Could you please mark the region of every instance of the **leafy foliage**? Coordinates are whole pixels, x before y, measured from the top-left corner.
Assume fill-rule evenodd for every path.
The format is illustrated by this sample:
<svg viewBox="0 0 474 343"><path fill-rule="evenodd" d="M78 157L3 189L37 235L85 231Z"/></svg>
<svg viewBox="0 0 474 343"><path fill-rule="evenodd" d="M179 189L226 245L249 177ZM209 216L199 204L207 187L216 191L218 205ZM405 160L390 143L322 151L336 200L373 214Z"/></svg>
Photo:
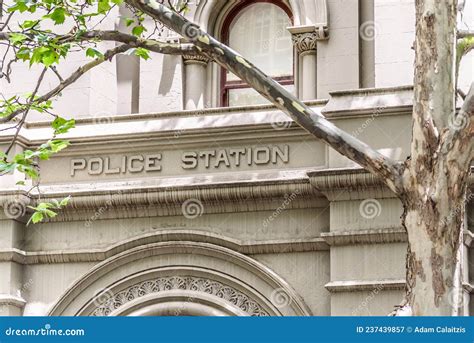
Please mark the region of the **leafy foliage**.
<svg viewBox="0 0 474 343"><path fill-rule="evenodd" d="M46 218L54 218L57 214L56 210L60 210L68 204L70 197L66 197L60 201L54 199L50 202L41 202L35 207L27 206L34 211L27 224L27 225L31 223L35 224L40 222Z"/></svg>

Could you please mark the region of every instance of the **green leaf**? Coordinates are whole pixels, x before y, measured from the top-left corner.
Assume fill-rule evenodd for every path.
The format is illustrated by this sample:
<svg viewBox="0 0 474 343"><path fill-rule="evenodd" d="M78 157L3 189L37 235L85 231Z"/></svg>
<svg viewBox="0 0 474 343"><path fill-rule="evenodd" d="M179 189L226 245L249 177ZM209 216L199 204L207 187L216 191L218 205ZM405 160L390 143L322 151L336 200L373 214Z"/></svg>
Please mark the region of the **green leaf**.
<svg viewBox="0 0 474 343"><path fill-rule="evenodd" d="M120 5L125 1L123 0L112 0L110 1L116 5Z"/></svg>
<svg viewBox="0 0 474 343"><path fill-rule="evenodd" d="M32 28L33 26L37 25L38 21L39 20L27 20L23 22L20 26L24 29Z"/></svg>
<svg viewBox="0 0 474 343"><path fill-rule="evenodd" d="M70 129L75 127L75 120L73 119L68 120L61 117L56 117L54 121L53 121L51 125L54 130L54 134L56 135L68 132Z"/></svg>
<svg viewBox="0 0 474 343"><path fill-rule="evenodd" d="M31 53L30 49L29 49L25 47L22 47L17 51L16 56L17 58L23 61L30 59L30 53Z"/></svg>
<svg viewBox="0 0 474 343"><path fill-rule="evenodd" d="M26 35L19 33L10 33L9 35L9 39L12 44L18 45L20 44L28 38Z"/></svg>
<svg viewBox="0 0 474 343"><path fill-rule="evenodd" d="M136 26L132 29L132 34L136 36L140 36L144 31L146 31L144 26L140 25Z"/></svg>
<svg viewBox="0 0 474 343"><path fill-rule="evenodd" d="M16 185L20 185L25 186L25 181L20 181L16 182Z"/></svg>
<svg viewBox="0 0 474 343"><path fill-rule="evenodd" d="M103 57L103 54L99 51L95 49L91 48L88 48L86 51L86 56L94 58L97 57Z"/></svg>
<svg viewBox="0 0 474 343"><path fill-rule="evenodd" d="M42 221L44 218L43 213L39 212L35 212L31 217L28 223L28 225L30 221L34 223L35 224Z"/></svg>
<svg viewBox="0 0 474 343"><path fill-rule="evenodd" d="M41 61L46 67L48 67L55 63L59 61L59 56L55 51L51 50L43 54Z"/></svg>
<svg viewBox="0 0 474 343"><path fill-rule="evenodd" d="M146 60L150 59L149 52L147 49L142 48L138 48L134 50L135 55L136 55Z"/></svg>
<svg viewBox="0 0 474 343"><path fill-rule="evenodd" d="M111 7L109 1L110 0L99 0L98 3L98 13L104 13L108 11Z"/></svg>
<svg viewBox="0 0 474 343"><path fill-rule="evenodd" d="M63 24L65 21L66 15L67 13L65 9L61 7L56 7L52 13L49 15L45 17L47 17L54 21L55 25Z"/></svg>
<svg viewBox="0 0 474 343"><path fill-rule="evenodd" d="M28 10L29 8L25 1L24 0L22 1L16 1L16 3L15 5L8 8L8 12L13 12L18 11L21 13L22 13Z"/></svg>
<svg viewBox="0 0 474 343"><path fill-rule="evenodd" d="M67 205L68 204L71 197L69 196L61 200L60 205L60 207L63 207Z"/></svg>
<svg viewBox="0 0 474 343"><path fill-rule="evenodd" d="M56 153L64 149L70 145L70 142L65 140L53 140L48 143L54 153Z"/></svg>
<svg viewBox="0 0 474 343"><path fill-rule="evenodd" d="M128 27L132 25L135 21L133 18L125 18L125 23L126 27Z"/></svg>

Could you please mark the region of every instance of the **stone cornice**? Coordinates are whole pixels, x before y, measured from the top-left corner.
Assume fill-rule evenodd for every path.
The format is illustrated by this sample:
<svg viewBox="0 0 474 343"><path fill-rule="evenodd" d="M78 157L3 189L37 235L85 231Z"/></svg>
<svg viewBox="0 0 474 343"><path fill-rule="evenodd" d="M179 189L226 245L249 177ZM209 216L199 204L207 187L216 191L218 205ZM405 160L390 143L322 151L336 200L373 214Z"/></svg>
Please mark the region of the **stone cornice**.
<svg viewBox="0 0 474 343"><path fill-rule="evenodd" d="M342 246L346 245L369 244L404 243L408 241L406 230L400 227L398 228L370 229L366 230L337 231L331 232L325 232L321 233L321 238L330 246ZM471 231L465 230L463 232L464 245L469 248L471 248L473 244L473 239L474 235Z"/></svg>
<svg viewBox="0 0 474 343"><path fill-rule="evenodd" d="M194 201L203 209L201 214L251 211L274 210L279 207L285 198L295 194L285 208L327 207L327 200L318 193L310 184L304 170L299 171L292 170L259 173L236 173L231 176L225 174L194 177L167 178L146 180L128 181L125 185L122 181L95 183L93 190L88 183L56 185L45 185L41 187L41 201L50 201L71 195L70 203L52 221L88 220L99 212L101 219L158 216L183 215L183 204L188 201ZM12 204L12 208L20 207L24 213L28 210L27 206L36 203L39 194L34 190L28 194L21 190L0 191L3 204ZM6 218L3 210L0 216ZM13 214L17 220L20 215Z"/></svg>
<svg viewBox="0 0 474 343"><path fill-rule="evenodd" d="M272 119L278 111L274 105L249 106L168 112L81 118L76 119L76 128L63 137L75 144L79 143L84 144L115 140L142 141L157 137L179 143L186 137L194 138L214 135L216 132L223 131L234 134L245 132L262 134L265 130L269 133L274 133L272 126ZM338 120L348 118L374 115L374 110L379 116L397 115L410 115L412 94L411 87L400 87L396 88L372 89L333 92L330 100L309 101L305 103L318 113L323 112L327 118ZM39 144L45 140L51 138L52 131L48 122L30 122L25 125L19 136L19 143L24 146ZM0 134L0 143L9 141L13 135L3 130ZM279 132L285 135L293 131L303 133L302 129L292 126L287 130ZM180 141L176 141L176 132L179 132Z"/></svg>
<svg viewBox="0 0 474 343"><path fill-rule="evenodd" d="M361 199L374 198L392 198L396 195L387 188L383 183L381 179L368 172L361 168L337 168L335 169L326 169L318 171L312 171L308 172L309 179L312 186L327 197L331 201L337 201Z"/></svg>
<svg viewBox="0 0 474 343"><path fill-rule="evenodd" d="M0 306L13 306L22 309L26 303L26 300L21 297L10 295L12 294L0 294Z"/></svg>
<svg viewBox="0 0 474 343"><path fill-rule="evenodd" d="M386 187L381 179L361 168L335 168L328 169L308 171L307 175L312 186L327 197L331 201L355 200L360 199L367 199L368 197L377 198L392 198L396 197L394 193ZM468 183L471 188L474 184L474 176L472 166L471 173L468 179Z"/></svg>
<svg viewBox="0 0 474 343"><path fill-rule="evenodd" d="M0 262L14 262L25 265L83 262L100 262L125 251L132 248L152 243L189 241L215 244L246 255L320 251L327 251L329 247L322 238L275 240L245 241L230 238L209 232L205 232L178 228L171 230L161 230L154 233L143 235L126 240L102 249L76 249L43 251L39 252L29 251L25 251L18 249L6 249L0 250Z"/></svg>
<svg viewBox="0 0 474 343"><path fill-rule="evenodd" d="M406 231L402 228L393 228L391 229L376 229L362 230L344 231L326 232L321 234L321 236L329 246L338 246L360 244L373 244L394 243L407 242L407 238Z"/></svg>
<svg viewBox="0 0 474 343"><path fill-rule="evenodd" d="M380 279L378 280L358 280L336 281L332 281L326 284L325 287L328 291L332 293L347 292L353 292L372 291L377 290L381 291L388 290L403 290L405 286L405 279Z"/></svg>
<svg viewBox="0 0 474 343"><path fill-rule="evenodd" d="M338 281L332 281L326 284L325 287L328 291L332 293L347 292L356 292L367 291L371 292L376 291L378 292L388 290L404 290L405 284L406 283L404 279L381 279L379 280L360 280ZM470 283L463 283L463 290L467 293L474 294L474 286Z"/></svg>
<svg viewBox="0 0 474 343"><path fill-rule="evenodd" d="M408 113L411 111L413 102L413 86L401 86L403 87L380 88L360 89L330 92L330 98L326 106L322 109L322 113L326 116L334 118L342 118L348 116L369 115L374 117L382 115L388 112L395 113Z"/></svg>

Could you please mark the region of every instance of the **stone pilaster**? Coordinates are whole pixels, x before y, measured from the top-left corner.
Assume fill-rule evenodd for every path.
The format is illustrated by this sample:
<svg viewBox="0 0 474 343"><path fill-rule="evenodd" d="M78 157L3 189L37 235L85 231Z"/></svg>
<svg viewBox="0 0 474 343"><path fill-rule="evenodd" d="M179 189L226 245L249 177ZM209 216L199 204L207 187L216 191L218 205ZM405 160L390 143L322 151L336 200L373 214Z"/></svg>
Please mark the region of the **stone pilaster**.
<svg viewBox="0 0 474 343"><path fill-rule="evenodd" d="M292 39L299 56L298 71L298 83L297 88L298 96L303 100L309 100L316 99L317 95L316 91L317 79L317 40L327 39L326 31L311 25L312 26L306 26L290 27L288 29L292 35Z"/></svg>

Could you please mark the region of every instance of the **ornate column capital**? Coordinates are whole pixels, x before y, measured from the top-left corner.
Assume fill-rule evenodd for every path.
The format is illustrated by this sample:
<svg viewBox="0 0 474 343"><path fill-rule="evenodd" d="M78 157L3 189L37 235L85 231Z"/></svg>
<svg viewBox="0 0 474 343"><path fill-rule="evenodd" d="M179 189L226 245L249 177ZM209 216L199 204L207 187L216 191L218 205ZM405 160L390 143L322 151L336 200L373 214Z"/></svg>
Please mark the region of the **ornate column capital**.
<svg viewBox="0 0 474 343"><path fill-rule="evenodd" d="M305 52L316 51L317 47L317 41L324 40L328 39L327 29L322 26L318 27L313 25L306 26L296 26L287 28L292 35L292 39L295 46L297 50L300 54Z"/></svg>
<svg viewBox="0 0 474 343"><path fill-rule="evenodd" d="M210 59L208 57L200 55L183 55L183 60L185 65L192 64L200 64L206 66L210 61Z"/></svg>

